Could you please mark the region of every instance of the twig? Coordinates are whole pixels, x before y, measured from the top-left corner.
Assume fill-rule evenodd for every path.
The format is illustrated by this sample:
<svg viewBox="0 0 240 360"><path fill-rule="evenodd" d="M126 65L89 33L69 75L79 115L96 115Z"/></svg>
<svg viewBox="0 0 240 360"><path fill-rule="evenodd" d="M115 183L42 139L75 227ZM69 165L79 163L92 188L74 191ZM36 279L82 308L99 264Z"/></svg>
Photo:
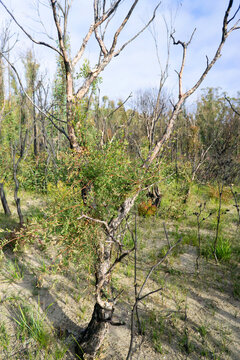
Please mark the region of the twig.
<svg viewBox="0 0 240 360"><path fill-rule="evenodd" d="M166 239L168 243L169 249L171 248L171 243L170 243L167 231L165 222L163 222L164 231L165 233Z"/></svg>
<svg viewBox="0 0 240 360"><path fill-rule="evenodd" d="M33 38L20 24L16 19L9 9L6 6L3 2L4 1L0 0L0 2L5 9L11 17L13 20L17 25L25 34L30 40L36 44L41 45L42 45L51 49L58 53L61 57L62 56L61 52L58 49L51 45L42 41L38 41Z"/></svg>
<svg viewBox="0 0 240 360"><path fill-rule="evenodd" d="M135 246L134 267L135 265L134 274L134 281L135 297L135 301L132 308L131 315L131 334L129 348L126 360L129 360L131 356L133 346L134 338L134 315L136 312L137 318L137 320L139 324L141 330L141 325L138 313L138 303L147 297L162 290L162 287L148 292L143 295L141 295L152 273L158 266L164 262L171 252L182 240L181 238L173 245L171 246L163 258L159 259L159 261L151 267L142 284L139 291L137 289L138 285L137 284L137 275L136 271L137 259L137 242L136 229L135 231ZM135 230L136 228L136 222L135 224Z"/></svg>

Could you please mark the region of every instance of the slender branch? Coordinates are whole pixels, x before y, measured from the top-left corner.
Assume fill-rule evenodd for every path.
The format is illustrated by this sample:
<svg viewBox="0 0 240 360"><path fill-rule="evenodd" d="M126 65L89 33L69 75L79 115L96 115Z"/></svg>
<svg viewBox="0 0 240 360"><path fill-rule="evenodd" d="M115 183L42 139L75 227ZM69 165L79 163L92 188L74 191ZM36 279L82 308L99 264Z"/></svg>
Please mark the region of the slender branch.
<svg viewBox="0 0 240 360"><path fill-rule="evenodd" d="M65 135L69 142L70 142L70 140L67 134L64 129L65 128L60 128L60 127L56 125L52 119L53 116L50 114L48 114L44 111L35 103L34 103L32 99L25 90L22 83L21 79L15 67L8 59L5 55L1 53L2 56L12 69L16 75L20 86L23 92L27 98L35 108L47 118L48 118L56 129Z"/></svg>
<svg viewBox="0 0 240 360"><path fill-rule="evenodd" d="M160 259L157 263L152 266L147 275L139 291L138 295L138 299L141 298L141 294L144 288L152 273L155 269L156 268L163 263L168 256L172 251L182 240L182 238L180 238L175 244L170 247L164 257Z"/></svg>
<svg viewBox="0 0 240 360"><path fill-rule="evenodd" d="M159 288L155 290L149 292L142 296L138 298L138 301L141 301L145 298L153 294L162 290L162 286L161 288Z"/></svg>
<svg viewBox="0 0 240 360"><path fill-rule="evenodd" d="M232 103L228 97L227 99L227 96L224 97L225 99L229 104L234 113L236 113L240 118L240 114L232 104Z"/></svg>
<svg viewBox="0 0 240 360"><path fill-rule="evenodd" d="M102 220L93 218L88 216L84 214L81 215L81 216L76 219L79 220L83 219L83 218L94 222L99 223L104 225L108 233L110 234L110 229L107 223L108 222L106 222Z"/></svg>
<svg viewBox="0 0 240 360"><path fill-rule="evenodd" d="M133 38L128 41L119 49L115 51L116 46L118 38L121 32L130 18L134 9L137 4L139 0L135 0L126 16L120 26L115 33L113 38L112 45L109 51L108 51L103 43L101 43L100 48L104 56L101 61L101 55L99 58L99 62L93 71L89 75L85 80L76 93L76 97L80 98L80 99L84 97L88 92L90 87L93 82L105 68L109 64L113 57L118 55L126 46L143 32L149 25L153 20L155 16L158 7L160 3L157 6L154 11L154 15L143 29L138 32ZM109 14L113 14L120 2L121 1L117 1L114 5L112 12L108 12L101 17L98 22L93 24L88 33L86 38L86 42L87 42L95 29L106 20L109 18ZM74 66L81 56L83 50L85 49L80 49L73 61L72 63ZM103 36L100 40L103 42ZM97 21L97 18L94 19ZM84 42L85 45L85 39Z"/></svg>
<svg viewBox="0 0 240 360"><path fill-rule="evenodd" d="M229 30L227 30L228 24L229 22L228 17L233 4L233 0L230 0L226 11L224 17L223 21L222 34L221 40L217 49L211 61L207 64L206 68L193 87L184 93L180 92L180 96L177 103L175 105L171 114L168 125L162 138L158 141L153 150L150 151L146 160L143 167L147 169L162 150L163 146L170 137L172 133L175 122L178 115L184 102L188 97L194 93L201 84L211 69L221 55L221 51L225 42L232 31L238 29L237 23ZM181 91L181 84L178 85ZM184 67L181 66L182 72ZM175 42L180 43L181 42Z"/></svg>
<svg viewBox="0 0 240 360"><path fill-rule="evenodd" d="M167 240L169 249L171 248L171 244L168 236L168 232L167 231L165 222L163 222L163 224L166 240Z"/></svg>
<svg viewBox="0 0 240 360"><path fill-rule="evenodd" d="M84 38L82 42L81 46L79 50L75 56L72 61L72 66L74 67L81 58L84 52L88 42L94 30L94 25L91 25L88 32Z"/></svg>
<svg viewBox="0 0 240 360"><path fill-rule="evenodd" d="M234 184L230 184L231 193L232 193L234 199L235 205L234 205L236 208L238 216L238 221L237 225L240 226L240 206L238 202L237 196L237 192L235 190L234 192L233 185Z"/></svg>
<svg viewBox="0 0 240 360"><path fill-rule="evenodd" d="M161 3L160 1L157 6L156 6L154 10L153 15L146 25L136 34L129 40L121 46L119 50L115 51L114 55L115 57L119 55L119 54L126 46L137 38L140 34L146 30L153 21L155 19L156 13L157 10Z"/></svg>
<svg viewBox="0 0 240 360"><path fill-rule="evenodd" d="M239 5L236 11L232 17L232 19L231 17L228 21L229 24L233 19L234 21L234 19L239 11L240 9L240 5Z"/></svg>
<svg viewBox="0 0 240 360"><path fill-rule="evenodd" d="M183 240L179 239L173 246L171 246L165 256L159 260L156 264L152 266L145 278L141 287L139 291L137 291L137 275L136 271L137 263L137 238L135 233L135 260L134 266L135 265L134 279L135 297L135 301L132 308L131 315L131 334L129 348L126 360L129 360L131 356L133 346L134 336L134 314L136 311L137 319L141 330L139 315L138 317L138 303L147 297L162 290L162 287L155 290L150 291L143 295L141 295L142 292L146 284L155 268L161 264L175 247ZM136 222L135 224L135 231L136 233Z"/></svg>
<svg viewBox="0 0 240 360"><path fill-rule="evenodd" d="M132 14L134 9L136 6L139 0L135 0L128 12L126 16L119 27L115 33L113 40L112 45L109 52L112 53L113 53L117 43L118 38L121 32L127 23Z"/></svg>
<svg viewBox="0 0 240 360"><path fill-rule="evenodd" d="M96 39L104 56L106 56L108 53L107 49L104 43L103 39L99 34L99 30L98 32L99 27L97 27L94 29L95 37ZM99 4L98 0L94 0L94 12L95 22L96 24L99 18Z"/></svg>
<svg viewBox="0 0 240 360"><path fill-rule="evenodd" d="M128 97L122 102L121 103L120 105L111 112L110 113L106 118L108 119L109 118L117 111L123 106L124 106L125 103L132 97L132 93L130 93Z"/></svg>
<svg viewBox="0 0 240 360"><path fill-rule="evenodd" d="M187 43L180 41L181 40L176 41L173 34L171 34L171 37L173 41L174 46L175 45L181 45L183 49L182 60L181 67L179 72L177 72L179 79L179 99L181 98L183 94L182 87L182 79L183 71L185 66L186 56L187 48L191 42L193 37L196 30L196 28L195 28L191 35L191 36L188 42Z"/></svg>
<svg viewBox="0 0 240 360"><path fill-rule="evenodd" d="M103 16L102 17L98 19L98 21L93 23L90 27L88 31L88 32L84 38L80 48L76 55L75 56L72 61L72 66L74 67L81 58L84 52L88 42L91 37L92 33L104 22L109 18L111 17L111 16L117 9L122 0L118 0L111 6L107 12L104 12Z"/></svg>
<svg viewBox="0 0 240 360"><path fill-rule="evenodd" d="M206 156L209 150L210 150L214 143L217 139L216 137L211 144L210 144L206 150L201 153L201 156L199 161L197 165L193 171L191 180L194 181L196 174L199 169L203 164L206 160Z"/></svg>
<svg viewBox="0 0 240 360"><path fill-rule="evenodd" d="M11 17L13 20L17 25L25 34L33 43L40 45L42 45L51 49L58 53L61 57L62 56L61 52L58 49L51 45L47 43L42 41L38 41L33 38L20 24L16 19L9 9L6 6L3 2L4 1L0 0L0 2L7 12Z"/></svg>
<svg viewBox="0 0 240 360"><path fill-rule="evenodd" d="M61 29L57 14L56 5L57 1L55 0L51 0L51 4L53 15L54 20L57 31L58 36L59 44L61 51L61 55L63 58L65 63L65 67L69 67L69 71L71 68L71 64L69 59L68 56L64 42L63 34Z"/></svg>
<svg viewBox="0 0 240 360"><path fill-rule="evenodd" d="M119 263L127 256L136 249L135 248L134 246L133 248L129 250L124 252L118 257L117 257L106 273L106 275L110 274L115 266Z"/></svg>

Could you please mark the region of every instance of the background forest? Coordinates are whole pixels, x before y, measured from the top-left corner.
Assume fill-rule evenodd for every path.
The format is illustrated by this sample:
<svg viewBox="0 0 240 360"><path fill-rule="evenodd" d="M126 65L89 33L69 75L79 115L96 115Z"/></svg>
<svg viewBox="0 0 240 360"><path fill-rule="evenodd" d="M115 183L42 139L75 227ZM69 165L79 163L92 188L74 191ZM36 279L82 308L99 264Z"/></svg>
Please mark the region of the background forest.
<svg viewBox="0 0 240 360"><path fill-rule="evenodd" d="M118 101L100 95L102 65L115 49L116 32L112 47L107 51L104 42L104 35L95 34L100 46L99 71L93 69L88 59L83 59L79 71L68 71L70 52L70 41L58 31L58 53L56 57L57 69L51 84L47 84L46 77L32 50L27 50L22 60L23 70L21 76L11 62L11 52L8 48L10 33L4 28L0 36L0 187L2 207L0 215L0 282L0 359L72 359L76 358L121 359L239 359L240 312L240 242L240 93L233 97L215 87L203 89L194 106L187 106L182 88L181 81L184 58L179 73L179 99L176 103L163 87L165 73L162 74L159 88L143 90ZM70 7L63 10L51 1L53 13L59 11L65 18ZM101 21L101 1L94 21ZM185 52L190 43L179 42ZM207 69L213 66L214 62L207 60ZM222 47L227 33L223 30ZM68 86L71 72L72 88ZM175 46L178 42L170 35ZM110 329L107 341L105 334ZM231 0L227 9L231 11ZM109 6L116 6L117 0ZM82 92L84 96L74 96Z"/></svg>

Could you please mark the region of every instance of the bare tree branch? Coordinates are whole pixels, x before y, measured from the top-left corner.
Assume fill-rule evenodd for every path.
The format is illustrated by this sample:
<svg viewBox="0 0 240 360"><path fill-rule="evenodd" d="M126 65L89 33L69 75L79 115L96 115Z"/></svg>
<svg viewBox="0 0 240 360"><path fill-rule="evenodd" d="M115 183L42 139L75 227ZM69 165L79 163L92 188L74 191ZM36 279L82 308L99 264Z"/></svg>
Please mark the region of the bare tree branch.
<svg viewBox="0 0 240 360"><path fill-rule="evenodd" d="M81 58L83 54L87 44L93 32L104 22L111 17L111 16L117 9L122 0L119 0L115 2L114 1L111 7L105 13L105 5L103 8L103 13L102 17L96 19L97 21L92 24L89 29L88 32L84 38L80 48L79 50L73 59L72 64L74 67ZM95 0L94 1L94 7L96 6L95 4Z"/></svg>
<svg viewBox="0 0 240 360"><path fill-rule="evenodd" d="M180 44L182 46L183 50L182 60L181 67L179 72L176 71L178 75L179 79L179 99L181 98L183 93L182 88L182 77L185 64L186 58L187 47L188 47L191 42L193 37L196 30L196 28L195 28L191 35L191 36L188 42L186 43L179 40L177 42L174 37L174 33L171 34L171 39L172 37L173 43L174 45L178 45Z"/></svg>
<svg viewBox="0 0 240 360"><path fill-rule="evenodd" d="M132 308L131 317L131 334L129 348L126 360L129 360L131 356L133 346L134 336L134 314L136 313L137 317L138 325L141 332L141 326L139 317L138 312L138 303L149 296L162 290L162 287L148 292L143 295L141 295L153 271L168 257L171 252L182 240L183 239L179 239L175 244L170 247L169 248L167 252L163 258L159 259L159 261L151 267L142 284L139 291L137 289L138 286L137 281L137 275L136 271L137 265L137 245L136 224L135 227L135 246L134 267L134 281L135 297L135 301Z"/></svg>
<svg viewBox="0 0 240 360"><path fill-rule="evenodd" d="M225 99L229 104L234 113L236 113L240 118L240 114L232 104L232 103L228 97L227 99L227 96L224 97Z"/></svg>
<svg viewBox="0 0 240 360"><path fill-rule="evenodd" d="M119 50L115 51L114 55L115 57L119 55L119 54L126 46L137 38L140 34L146 30L153 21L155 19L156 13L157 10L161 3L160 1L157 6L155 8L153 12L153 15L146 25L129 40L121 46Z"/></svg>
<svg viewBox="0 0 240 360"><path fill-rule="evenodd" d="M141 287L138 293L138 299L142 298L141 297L141 294L144 289L145 286L151 275L156 268L165 261L165 260L172 251L182 240L182 238L180 238L177 242L170 247L164 257L161 258L157 263L152 266L147 275L144 281L143 282Z"/></svg>
<svg viewBox="0 0 240 360"><path fill-rule="evenodd" d="M40 45L42 45L51 49L58 53L61 57L62 55L60 51L59 53L59 50L53 46L47 43L42 41L38 41L33 38L20 24L16 19L9 9L6 6L3 2L4 1L0 0L0 4L2 4L2 5L11 17L13 20L17 25L25 34L33 43Z"/></svg>
<svg viewBox="0 0 240 360"><path fill-rule="evenodd" d="M237 27L238 21L234 26L228 30L228 26L229 22L228 18L233 4L233 0L229 0L229 3L223 19L222 35L221 40L215 54L212 59L207 65L206 68L193 87L184 93L182 93L182 86L181 84L182 80L179 76L179 98L173 109L172 113L170 117L168 125L163 136L157 143L152 151L150 151L148 156L144 164L144 168L148 168L156 157L157 157L160 151L162 150L163 146L170 137L171 136L176 119L184 102L188 97L194 93L201 84L213 66L221 55L221 51L225 42L230 34L234 30L239 29L238 25ZM180 72L184 72L183 71L186 53L185 55L183 50L183 58ZM180 44L183 46L179 40L176 44ZM235 13L234 17L237 15ZM185 48L182 49L185 50Z"/></svg>
<svg viewBox="0 0 240 360"><path fill-rule="evenodd" d="M110 232L110 229L107 223L108 222L103 221L99 219L96 219L84 214L83 214L78 218L76 219L79 220L84 219L88 220L98 223L103 224L105 227L109 235Z"/></svg>
<svg viewBox="0 0 240 360"><path fill-rule="evenodd" d="M70 142L70 140L64 128L60 127L54 123L53 119L51 119L55 117L50 114L48 114L44 111L36 104L34 103L32 99L25 90L22 83L21 79L15 67L7 58L2 52L1 54L2 56L12 69L16 75L21 88L23 92L27 98L35 108L47 118L48 118L56 129L65 135L69 142Z"/></svg>
<svg viewBox="0 0 240 360"><path fill-rule="evenodd" d="M117 257L107 272L106 275L110 274L116 265L119 263L127 256L132 252L134 251L135 247L133 247L133 248L129 250L124 252L118 257Z"/></svg>

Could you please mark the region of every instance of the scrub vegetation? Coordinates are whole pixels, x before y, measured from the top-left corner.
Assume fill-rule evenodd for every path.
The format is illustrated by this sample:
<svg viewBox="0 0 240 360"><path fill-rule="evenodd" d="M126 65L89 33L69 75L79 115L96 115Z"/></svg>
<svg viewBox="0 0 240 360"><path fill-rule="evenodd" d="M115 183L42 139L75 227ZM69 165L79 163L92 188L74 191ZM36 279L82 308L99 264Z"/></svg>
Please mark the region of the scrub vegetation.
<svg viewBox="0 0 240 360"><path fill-rule="evenodd" d="M138 1L133 1L119 28L114 32L110 31L112 45L108 49L105 35L121 1L94 1L94 22L75 57L71 58L70 35L66 29L71 2L50 0L49 4L58 35L58 46L41 43L57 53L57 71L49 90L38 61L29 49L22 61L24 72L20 75L10 58L14 48L8 47L11 36L9 28L3 29L0 35L0 187L1 202L0 227L0 359L66 359L239 359L240 347L240 103L239 93L233 99L216 87L203 89L194 109L187 106L185 101L200 85L220 56L224 43L232 32L239 29L236 19L239 8L234 9L233 1L229 1L223 19L220 42L212 59L207 59L206 68L190 91L183 92L182 79L188 47L193 40L194 31L187 43L176 39L174 31L170 33L169 40L183 50L178 74L179 94L175 104L163 89L169 64L162 73L159 88L139 92L130 102L128 97L117 102L105 96L100 99L98 90L101 85L100 73L135 37L118 48L118 36L129 21ZM81 55L93 33L100 50L99 62L95 67ZM154 21L157 7L147 25L137 35ZM20 25L12 13L7 10L12 21ZM74 67L81 60L79 71Z"/></svg>

